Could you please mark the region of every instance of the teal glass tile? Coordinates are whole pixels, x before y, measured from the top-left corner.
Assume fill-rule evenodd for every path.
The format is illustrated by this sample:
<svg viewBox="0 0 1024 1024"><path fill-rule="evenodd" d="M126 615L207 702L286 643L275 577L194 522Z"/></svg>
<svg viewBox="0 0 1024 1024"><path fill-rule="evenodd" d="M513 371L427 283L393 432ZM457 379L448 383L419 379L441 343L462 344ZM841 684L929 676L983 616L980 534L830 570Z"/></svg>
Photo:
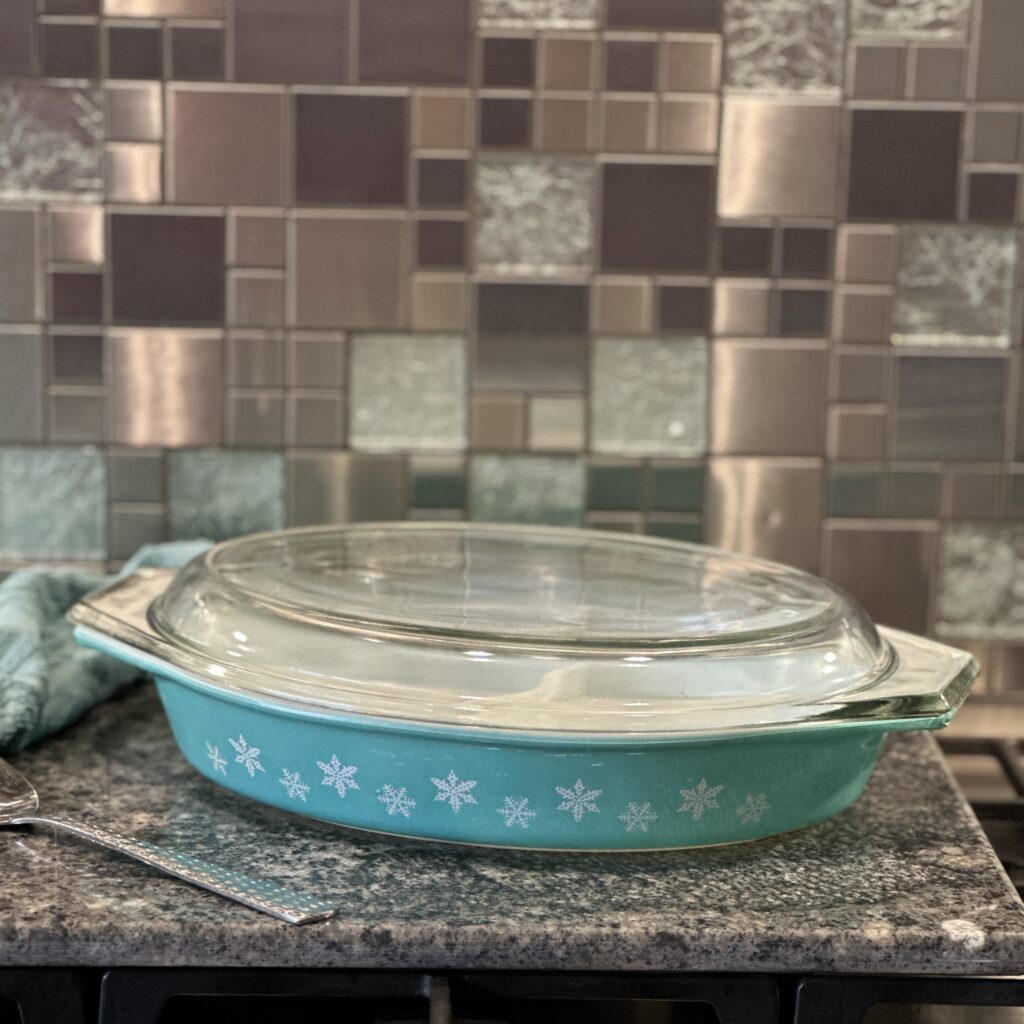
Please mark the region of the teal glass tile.
<svg viewBox="0 0 1024 1024"><path fill-rule="evenodd" d="M693 543L701 543L703 538L703 527L700 521L685 521L649 519L646 524L645 534L664 539Z"/></svg>
<svg viewBox="0 0 1024 1024"><path fill-rule="evenodd" d="M464 506L466 493L464 463L461 457L423 455L411 457L409 467L409 505L416 509L460 509Z"/></svg>
<svg viewBox="0 0 1024 1024"><path fill-rule="evenodd" d="M283 528L284 521L283 455L270 452L235 452L212 450L172 452L169 456L169 494L171 535L173 539L203 538L217 540L248 533Z"/></svg>
<svg viewBox="0 0 1024 1024"><path fill-rule="evenodd" d="M104 456L93 446L55 447L0 447L0 556L16 558L48 558L98 560L106 557L106 470Z"/></svg>
<svg viewBox="0 0 1024 1024"><path fill-rule="evenodd" d="M577 526L581 523L585 498L585 463L581 458L571 457L498 456L483 455L473 457L470 464L469 506L471 519L478 521L540 523L554 525Z"/></svg>
<svg viewBox="0 0 1024 1024"><path fill-rule="evenodd" d="M110 456L109 470L111 501L119 502L158 503L164 501L164 476L163 458L159 453L141 454L134 452L113 452Z"/></svg>
<svg viewBox="0 0 1024 1024"><path fill-rule="evenodd" d="M703 508L704 476L703 465L652 464L649 471L648 509L656 511L701 512Z"/></svg>
<svg viewBox="0 0 1024 1024"><path fill-rule="evenodd" d="M588 503L588 509L596 511L632 511L639 510L642 504L643 468L640 463L595 463L590 465Z"/></svg>
<svg viewBox="0 0 1024 1024"><path fill-rule="evenodd" d="M888 474L883 501L883 515L896 518L937 518L940 512L941 488L941 476L938 472L916 471L896 471Z"/></svg>
<svg viewBox="0 0 1024 1024"><path fill-rule="evenodd" d="M873 517L878 515L881 502L881 474L876 470L835 468L829 471L826 484L826 505L827 515L839 517Z"/></svg>

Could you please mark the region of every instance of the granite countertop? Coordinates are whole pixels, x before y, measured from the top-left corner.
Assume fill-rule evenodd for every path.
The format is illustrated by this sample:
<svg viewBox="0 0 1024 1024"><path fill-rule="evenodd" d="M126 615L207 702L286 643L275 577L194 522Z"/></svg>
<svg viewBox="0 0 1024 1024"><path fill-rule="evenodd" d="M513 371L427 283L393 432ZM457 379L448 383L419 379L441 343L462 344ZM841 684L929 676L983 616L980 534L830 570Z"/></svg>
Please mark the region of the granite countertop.
<svg viewBox="0 0 1024 1024"><path fill-rule="evenodd" d="M86 844L43 830L0 831L0 964L163 965L619 970L1024 973L1024 910L930 737L916 733L892 737L865 794L852 808L823 825L771 840L712 849L654 854L559 854L472 849L372 837L274 811L223 791L194 772L178 753L151 686L140 687L94 710L82 723L14 762L38 785L44 811L71 813L338 901L342 911L330 922L299 927L286 925Z"/></svg>

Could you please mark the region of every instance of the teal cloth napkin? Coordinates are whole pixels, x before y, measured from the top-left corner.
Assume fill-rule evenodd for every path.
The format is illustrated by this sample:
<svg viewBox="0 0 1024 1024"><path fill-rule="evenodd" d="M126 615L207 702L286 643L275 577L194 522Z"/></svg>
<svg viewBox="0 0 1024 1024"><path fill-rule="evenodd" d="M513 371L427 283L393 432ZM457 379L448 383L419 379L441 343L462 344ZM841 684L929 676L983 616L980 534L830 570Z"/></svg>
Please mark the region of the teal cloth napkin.
<svg viewBox="0 0 1024 1024"><path fill-rule="evenodd" d="M0 584L0 752L12 753L40 740L75 720L86 710L142 675L139 669L80 646L74 641L72 628L63 615L80 598L113 577L77 570L35 568L14 572ZM210 546L208 541L184 541L143 547L122 569L121 576L145 566L179 567Z"/></svg>

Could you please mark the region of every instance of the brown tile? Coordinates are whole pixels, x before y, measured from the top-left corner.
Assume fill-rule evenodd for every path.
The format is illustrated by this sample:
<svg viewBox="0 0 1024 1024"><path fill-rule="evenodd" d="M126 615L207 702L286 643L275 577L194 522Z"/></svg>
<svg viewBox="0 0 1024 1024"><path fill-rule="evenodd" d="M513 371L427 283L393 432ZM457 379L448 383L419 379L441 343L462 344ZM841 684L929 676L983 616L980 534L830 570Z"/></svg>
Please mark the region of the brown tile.
<svg viewBox="0 0 1024 1024"><path fill-rule="evenodd" d="M1011 470L1006 479L1004 487L1005 493L1005 514L1009 517L1015 519L1024 519L1024 474L1018 470Z"/></svg>
<svg viewBox="0 0 1024 1024"><path fill-rule="evenodd" d="M784 287L778 290L779 330L782 336L799 336L822 337L828 335L830 290L823 288L804 288Z"/></svg>
<svg viewBox="0 0 1024 1024"><path fill-rule="evenodd" d="M112 143L107 146L104 158L107 200L117 202L154 204L162 200L162 149L160 145L135 143Z"/></svg>
<svg viewBox="0 0 1024 1024"><path fill-rule="evenodd" d="M481 283L477 290L478 342L473 381L475 388L500 391L520 390L580 392L586 387L586 346L588 323L588 288L580 285Z"/></svg>
<svg viewBox="0 0 1024 1024"><path fill-rule="evenodd" d="M460 275L415 275L413 279L412 326L416 330L452 330L461 331L466 328L468 316L469 285L466 278Z"/></svg>
<svg viewBox="0 0 1024 1024"><path fill-rule="evenodd" d="M980 0L980 27L974 96L979 100L1024 102L1024 63L1021 59L1020 41L1024 36L1024 6L1016 0Z"/></svg>
<svg viewBox="0 0 1024 1024"><path fill-rule="evenodd" d="M467 163L466 159L423 158L416 161L417 173L417 201L419 206L463 206L466 201Z"/></svg>
<svg viewBox="0 0 1024 1024"><path fill-rule="evenodd" d="M510 87L531 88L534 82L534 39L526 37L504 37L482 39L482 84L491 87Z"/></svg>
<svg viewBox="0 0 1024 1024"><path fill-rule="evenodd" d="M160 27L143 27L112 25L107 27L107 65L109 77L128 79L161 79L163 74L162 42Z"/></svg>
<svg viewBox="0 0 1024 1024"><path fill-rule="evenodd" d="M37 212L29 209L0 209L0 309L4 320L25 322L43 318L43 311L40 307L41 290L39 273L40 257L40 224Z"/></svg>
<svg viewBox="0 0 1024 1024"><path fill-rule="evenodd" d="M714 188L714 173L711 167L692 165L606 163L603 167L601 266L608 269L704 271L709 265L710 226Z"/></svg>
<svg viewBox="0 0 1024 1024"><path fill-rule="evenodd" d="M42 0L40 7L41 11L48 14L85 15L96 15L100 13L100 0Z"/></svg>
<svg viewBox="0 0 1024 1024"><path fill-rule="evenodd" d="M407 126L407 104L404 97L396 96L298 94L295 107L295 189L298 202L373 205L402 205L406 202ZM359 139L359 147L353 147L352 139Z"/></svg>
<svg viewBox="0 0 1024 1024"><path fill-rule="evenodd" d="M1019 142L1021 135L1021 115L1016 111L979 111L974 112L973 121L973 139L972 154L974 160L979 162L1016 163L1019 158Z"/></svg>
<svg viewBox="0 0 1024 1024"><path fill-rule="evenodd" d="M479 137L480 145L490 147L528 147L530 142L532 119L532 105L529 99L484 97L479 100Z"/></svg>
<svg viewBox="0 0 1024 1024"><path fill-rule="evenodd" d="M539 124L539 149L548 152L586 152L592 145L593 104L589 99L541 97L538 102Z"/></svg>
<svg viewBox="0 0 1024 1024"><path fill-rule="evenodd" d="M651 317L650 283L644 278L631 279L597 278L594 284L594 331L606 333L647 333L650 329Z"/></svg>
<svg viewBox="0 0 1024 1024"><path fill-rule="evenodd" d="M464 267L466 260L466 225L464 221L450 220L419 220L417 224L416 232L417 242L417 264L421 267Z"/></svg>
<svg viewBox="0 0 1024 1024"><path fill-rule="evenodd" d="M468 148L472 141L472 108L469 95L464 93L420 91L414 94L414 145L421 148L450 149Z"/></svg>
<svg viewBox="0 0 1024 1024"><path fill-rule="evenodd" d="M550 36L542 39L540 84L542 88L556 90L587 90L593 87L596 47L594 40L586 37L564 37Z"/></svg>
<svg viewBox="0 0 1024 1024"><path fill-rule="evenodd" d="M713 326L714 333L718 335L751 336L763 336L769 333L770 327L771 299L772 289L769 281L718 278L715 282Z"/></svg>
<svg viewBox="0 0 1024 1024"><path fill-rule="evenodd" d="M229 281L228 323L245 326L274 327L283 325L285 313L285 292L283 276L268 276L264 273L252 275L243 272L233 274Z"/></svg>
<svg viewBox="0 0 1024 1024"><path fill-rule="evenodd" d="M710 30L717 30L721 22L721 9L720 0L641 0L607 0L607 23L612 28L656 28Z"/></svg>
<svg viewBox="0 0 1024 1024"><path fill-rule="evenodd" d="M259 387L266 388L279 387L284 384L284 341L276 334L254 332L253 334L233 334L227 341L227 382L229 386L252 388Z"/></svg>
<svg viewBox="0 0 1024 1024"><path fill-rule="evenodd" d="M970 221L1005 223L1013 223L1016 217L1017 199L1020 188L1020 175L1012 173L971 173L969 177L968 192L968 217Z"/></svg>
<svg viewBox="0 0 1024 1024"><path fill-rule="evenodd" d="M914 526L878 527L873 524L868 528L830 524L826 528L824 575L850 593L877 623L918 633L926 632L937 536L935 531Z"/></svg>
<svg viewBox="0 0 1024 1024"><path fill-rule="evenodd" d="M135 85L111 84L105 89L106 109L106 133L108 141L160 141L163 136L163 99L161 86L155 82Z"/></svg>
<svg viewBox="0 0 1024 1024"><path fill-rule="evenodd" d="M45 23L38 27L41 72L45 75L54 77L95 78L98 74L98 32L96 24L64 23Z"/></svg>
<svg viewBox="0 0 1024 1024"><path fill-rule="evenodd" d="M887 357L884 352L844 351L839 354L837 362L837 397L840 402L854 402L879 403L885 401L887 373Z"/></svg>
<svg viewBox="0 0 1024 1024"><path fill-rule="evenodd" d="M341 395L314 391L295 391L288 395L286 434L286 444L302 447L341 447L345 440L345 403Z"/></svg>
<svg viewBox="0 0 1024 1024"><path fill-rule="evenodd" d="M681 38L668 37L662 41L660 62L661 72L661 87L664 91L689 93L696 92L712 92L717 90L720 81L721 43L717 36Z"/></svg>
<svg viewBox="0 0 1024 1024"><path fill-rule="evenodd" d="M98 323L103 321L103 276L98 273L52 273L50 279L53 320L59 323L72 323L77 322Z"/></svg>
<svg viewBox="0 0 1024 1024"><path fill-rule="evenodd" d="M882 460L886 453L886 439L887 417L884 409L860 407L846 407L836 406L830 411L831 423L830 432L829 455L835 459Z"/></svg>
<svg viewBox="0 0 1024 1024"><path fill-rule="evenodd" d="M526 424L526 404L522 395L475 395L471 397L470 416L470 447L475 451L516 451L524 449Z"/></svg>
<svg viewBox="0 0 1024 1024"><path fill-rule="evenodd" d="M781 272L783 276L803 278L825 278L831 276L831 264L832 230L824 228L786 227L782 233L782 245Z"/></svg>
<svg viewBox="0 0 1024 1024"><path fill-rule="evenodd" d="M964 97L966 52L962 46L917 46L914 55L914 66L913 97L920 100L958 100Z"/></svg>
<svg viewBox="0 0 1024 1024"><path fill-rule="evenodd" d="M170 163L169 186L171 200L182 203L235 204L279 204L285 201L285 178L284 127L286 119L286 99L283 92L233 90L221 92L178 85L168 91Z"/></svg>
<svg viewBox="0 0 1024 1024"><path fill-rule="evenodd" d="M51 378L54 384L99 385L103 383L104 372L103 365L103 337L97 334L55 334L50 338L52 358Z"/></svg>
<svg viewBox="0 0 1024 1024"><path fill-rule="evenodd" d="M962 114L956 111L934 110L899 110L859 109L853 111L848 193L848 216L852 219L920 220L954 220L956 213L957 180Z"/></svg>
<svg viewBox="0 0 1024 1024"><path fill-rule="evenodd" d="M903 97L906 56L905 47L894 45L869 45L857 45L853 50L853 95L860 99L899 99Z"/></svg>
<svg viewBox="0 0 1024 1024"><path fill-rule="evenodd" d="M626 98L605 96L601 102L600 108L601 122L601 148L614 152L646 152L652 148L652 126L655 109L655 100L647 98Z"/></svg>
<svg viewBox="0 0 1024 1024"><path fill-rule="evenodd" d="M6 0L0 7L0 75L28 75L32 73L33 39L35 11L34 0Z"/></svg>
<svg viewBox="0 0 1024 1024"><path fill-rule="evenodd" d="M359 7L359 80L366 83L423 84L464 84L469 80L470 0L434 0L429 5L409 4L403 0L374 0Z"/></svg>
<svg viewBox="0 0 1024 1024"><path fill-rule="evenodd" d="M82 206L50 209L50 257L57 262L102 264L104 247L103 234L103 213L100 207Z"/></svg>
<svg viewBox="0 0 1024 1024"><path fill-rule="evenodd" d="M577 452L585 447L586 414L583 396L568 397L533 397L529 401L528 448L532 451Z"/></svg>
<svg viewBox="0 0 1024 1024"><path fill-rule="evenodd" d="M272 214L253 214L235 213L231 220L229 263L234 266L247 267L279 268L285 266L285 222L281 216Z"/></svg>
<svg viewBox="0 0 1024 1024"><path fill-rule="evenodd" d="M407 278L407 228L404 219L354 217L322 219L300 218L295 221L295 321L299 326L322 327L399 327L405 323L403 295Z"/></svg>
<svg viewBox="0 0 1024 1024"><path fill-rule="evenodd" d="M948 466L946 470L946 484L947 506L944 514L955 519L993 519L998 513L1001 477L998 467L970 466Z"/></svg>
<svg viewBox="0 0 1024 1024"><path fill-rule="evenodd" d="M289 347L288 374L288 384L293 387L308 388L344 388L347 364L344 334L307 334L292 337Z"/></svg>
<svg viewBox="0 0 1024 1024"><path fill-rule="evenodd" d="M719 227L718 235L719 253L719 265L722 272L732 275L768 276L772 269L772 229L767 227L743 226L723 226Z"/></svg>
<svg viewBox="0 0 1024 1024"><path fill-rule="evenodd" d="M276 0L234 0L234 78L244 81L295 83L320 82L345 82L348 72L349 0L290 0L285 5Z"/></svg>
<svg viewBox="0 0 1024 1024"><path fill-rule="evenodd" d="M224 317L225 271L224 220L222 216L113 213L110 218L112 314L115 323L159 324L164 323L190 324L221 323Z"/></svg>
<svg viewBox="0 0 1024 1024"><path fill-rule="evenodd" d="M229 392L226 401L226 443L230 445L265 447L279 447L284 441L284 400L279 392Z"/></svg>
<svg viewBox="0 0 1024 1024"><path fill-rule="evenodd" d="M890 339L892 307L892 294L884 289L857 289L847 288L837 290L834 303L833 328L836 339L847 342L861 342L888 343Z"/></svg>
<svg viewBox="0 0 1024 1024"><path fill-rule="evenodd" d="M659 104L658 148L663 152L676 153L713 154L717 149L718 127L718 99L701 97L690 99L663 98Z"/></svg>
<svg viewBox="0 0 1024 1024"><path fill-rule="evenodd" d="M629 91L652 92L655 88L656 45L653 41L607 40L604 49L605 89L617 91Z"/></svg>
<svg viewBox="0 0 1024 1024"><path fill-rule="evenodd" d="M704 286L667 285L657 288L658 300L658 328L664 331L691 331L703 334L709 332L711 325L711 288Z"/></svg>
<svg viewBox="0 0 1024 1024"><path fill-rule="evenodd" d="M343 452L318 454L296 453L288 457L288 525L311 525L323 523L340 523L365 520L374 521L402 519L405 510L404 461L400 455L374 455Z"/></svg>
<svg viewBox="0 0 1024 1024"><path fill-rule="evenodd" d="M218 81L224 78L224 33L220 27L189 26L171 26L170 31L171 66L170 78L182 81Z"/></svg>
<svg viewBox="0 0 1024 1024"><path fill-rule="evenodd" d="M102 395L52 395L50 399L50 425L49 440L60 443L101 443L104 439L104 400Z"/></svg>
<svg viewBox="0 0 1024 1024"><path fill-rule="evenodd" d="M869 283L888 284L895 279L898 237L895 229L890 227L860 226L847 225L840 229L837 247L837 279L853 283Z"/></svg>

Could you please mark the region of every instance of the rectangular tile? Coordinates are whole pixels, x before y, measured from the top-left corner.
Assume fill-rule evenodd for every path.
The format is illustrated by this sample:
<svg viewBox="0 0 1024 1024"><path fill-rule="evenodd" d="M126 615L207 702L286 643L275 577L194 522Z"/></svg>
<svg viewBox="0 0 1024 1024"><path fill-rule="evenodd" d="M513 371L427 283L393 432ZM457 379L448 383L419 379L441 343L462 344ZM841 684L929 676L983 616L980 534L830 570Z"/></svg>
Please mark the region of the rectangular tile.
<svg viewBox="0 0 1024 1024"><path fill-rule="evenodd" d="M40 282L39 217L33 209L0 209L0 321L32 321L41 317L42 311Z"/></svg>
<svg viewBox="0 0 1024 1024"><path fill-rule="evenodd" d="M340 453L295 453L288 456L287 465L288 525L295 526L345 522L394 520L402 518L405 510L402 457L395 455L375 455L344 452Z"/></svg>
<svg viewBox="0 0 1024 1024"><path fill-rule="evenodd" d="M359 27L359 78L361 82L401 84L411 83L462 84L468 82L470 45L470 0L435 0L429 5L410 5L403 0L374 0L360 6Z"/></svg>
<svg viewBox="0 0 1024 1024"><path fill-rule="evenodd" d="M35 333L5 333L0 333L0 440L7 442L38 441L42 439L42 427L40 403L43 390L43 338Z"/></svg>
<svg viewBox="0 0 1024 1024"><path fill-rule="evenodd" d="M1014 0L980 0L980 29L973 95L979 100L1024 102L1024 65L1020 58L1019 42L1024 34L1024 8Z"/></svg>
<svg viewBox="0 0 1024 1024"><path fill-rule="evenodd" d="M135 16L149 18L179 17L184 18L223 18L225 0L103 0L103 13L109 16Z"/></svg>
<svg viewBox="0 0 1024 1024"><path fill-rule="evenodd" d="M597 27L601 14L601 0L520 0L480 0L478 11L478 22L481 28L587 29Z"/></svg>
<svg viewBox="0 0 1024 1024"><path fill-rule="evenodd" d="M721 22L721 0L688 0L684 3L674 0L607 0L607 19L609 26L617 28L662 28L717 31Z"/></svg>
<svg viewBox="0 0 1024 1024"><path fill-rule="evenodd" d="M476 521L519 522L569 526L581 524L585 499L586 465L581 458L562 456L473 455L469 460L469 509L471 518Z"/></svg>
<svg viewBox="0 0 1024 1024"><path fill-rule="evenodd" d="M970 0L943 0L939 3L932 0L904 0L896 5L885 0L854 0L852 8L852 28L855 33L889 35L924 34L940 36L966 33L970 12Z"/></svg>
<svg viewBox="0 0 1024 1024"><path fill-rule="evenodd" d="M285 5L274 0L231 0L234 26L233 49L235 79L241 81L293 83L328 82L345 82L348 76L350 8L349 0L290 0Z"/></svg>
<svg viewBox="0 0 1024 1024"><path fill-rule="evenodd" d="M34 67L32 63L35 16L35 7L34 0L7 0L0 8L0 75L30 75Z"/></svg>

